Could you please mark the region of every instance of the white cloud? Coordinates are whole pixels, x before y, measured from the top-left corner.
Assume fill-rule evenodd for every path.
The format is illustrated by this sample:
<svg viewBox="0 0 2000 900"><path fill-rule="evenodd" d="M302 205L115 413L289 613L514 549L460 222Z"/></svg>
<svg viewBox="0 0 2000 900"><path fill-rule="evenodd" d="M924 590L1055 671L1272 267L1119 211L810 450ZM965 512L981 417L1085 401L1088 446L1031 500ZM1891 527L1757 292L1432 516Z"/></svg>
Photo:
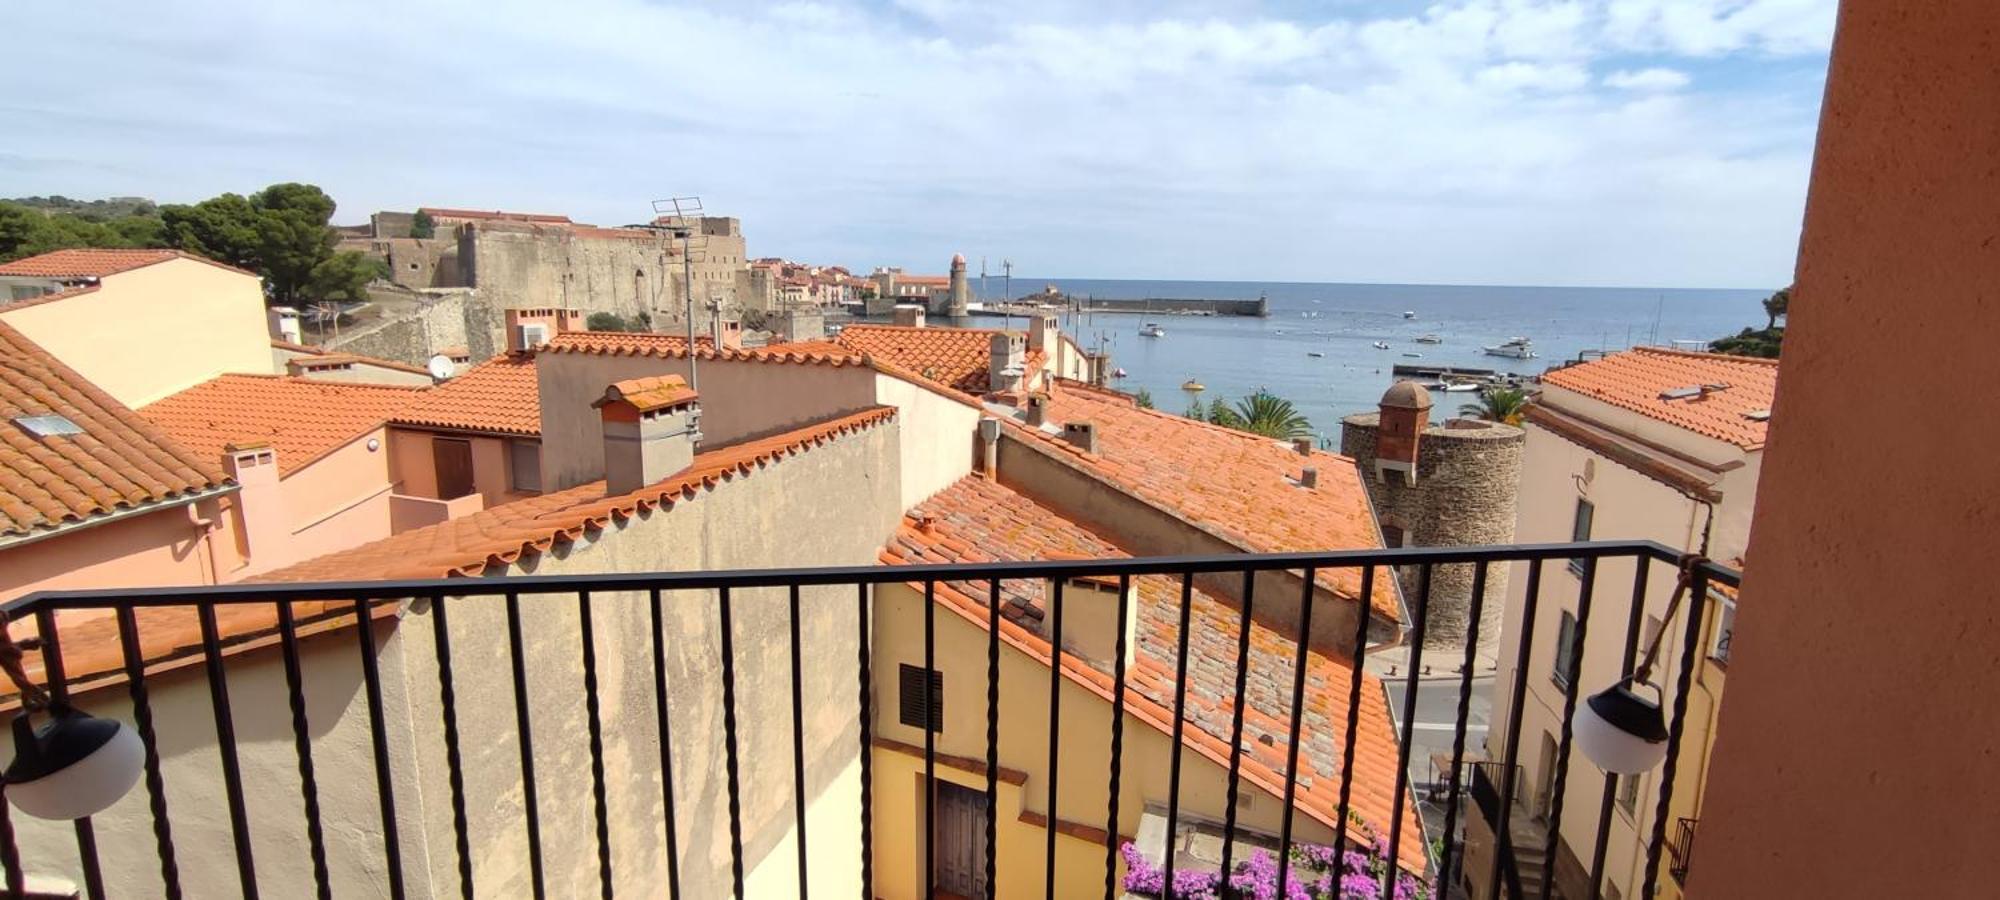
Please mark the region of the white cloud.
<svg viewBox="0 0 2000 900"><path fill-rule="evenodd" d="M1680 70L1658 67L1635 70L1619 70L1606 75L1603 83L1608 87L1624 90L1643 91L1663 91L1674 90L1688 86L1691 82L1690 76Z"/></svg>
<svg viewBox="0 0 2000 900"><path fill-rule="evenodd" d="M1278 16L1242 0L1220 6L900 1L894 9L835 0L666 6L635 0L456 0L270 8L244 0L207 0L162 20L136 0L108 1L91 13L43 3L18 12L21 41L3 107L15 127L0 166L0 194L148 194L171 202L294 179L319 181L342 203L341 221L420 204L548 209L603 223L639 220L652 197L699 191L713 209L742 216L754 251L853 264L930 264L955 250L1009 257L1031 272L1073 275L1550 283L1767 284L1786 278L1795 245L1818 93L1832 0L1686 0L1566 0L1446 0L1412 15ZM74 67L64 47L96 47L93 66ZM1703 92L1667 90L1693 71ZM1716 56L1730 59L1724 76L1702 71Z"/></svg>

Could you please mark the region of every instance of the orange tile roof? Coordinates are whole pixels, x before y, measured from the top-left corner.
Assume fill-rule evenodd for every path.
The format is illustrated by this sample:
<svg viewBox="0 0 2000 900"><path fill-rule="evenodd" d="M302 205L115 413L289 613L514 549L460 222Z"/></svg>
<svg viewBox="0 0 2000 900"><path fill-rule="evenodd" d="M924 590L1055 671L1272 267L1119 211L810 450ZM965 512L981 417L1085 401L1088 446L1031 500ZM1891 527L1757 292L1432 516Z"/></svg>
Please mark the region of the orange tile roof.
<svg viewBox="0 0 2000 900"><path fill-rule="evenodd" d="M541 430L538 386L534 353L503 353L472 367L454 377L421 391L390 418L393 423L449 429L538 436Z"/></svg>
<svg viewBox="0 0 2000 900"><path fill-rule="evenodd" d="M913 508L880 559L888 565L1074 558L1125 558L1130 555L1109 540L1002 486L971 475ZM1196 588L1189 637L1186 745L1222 765L1228 765L1240 612ZM1289 745L1291 689L1297 644L1264 626L1253 623L1245 697L1242 775L1248 783L1282 798ZM1331 827L1337 822L1341 749L1344 745L1352 665L1315 652L1308 655L1306 712L1298 772L1297 807ZM1127 704L1133 715L1171 734L1180 610L1180 582L1171 576L1139 576L1134 579L1138 619L1135 661L1127 673ZM1362 708L1359 713L1351 808L1375 834L1386 834L1394 798L1398 750L1381 682L1363 672ZM1038 634L1045 589L1041 579L1003 581L1003 637L1032 656L1049 657L1048 642ZM940 603L984 627L989 586L982 583L939 583L934 594ZM1107 698L1114 687L1110 674L1074 657L1064 657L1065 674ZM1422 860L1422 838L1414 817L1414 804L1406 802L1402 860Z"/></svg>
<svg viewBox="0 0 2000 900"><path fill-rule="evenodd" d="M1137 406L1128 396L1062 381L1050 395L1048 415L1053 423L1090 422L1095 426L1098 454L1087 454L1068 441L1007 419L1012 433L1131 494L1251 553L1381 548L1380 532L1360 473L1352 459L1317 449L1304 458L1288 443ZM1349 598L1359 597L1360 573L1353 568L1319 572L1319 583ZM1401 619L1393 579L1377 578L1372 607L1389 622ZM1319 469L1318 487L1307 490L1296 483L1307 464Z"/></svg>
<svg viewBox="0 0 2000 900"><path fill-rule="evenodd" d="M865 353L937 382L968 393L980 394L990 390L991 337L1002 332L996 329L903 326L856 324L845 327L836 338L836 342L857 352ZM1030 349L1023 358L1029 381L1045 362L1044 351Z"/></svg>
<svg viewBox="0 0 2000 900"><path fill-rule="evenodd" d="M724 482L751 475L780 460L894 418L894 407L877 407L774 436L697 454L690 468L667 479L626 494L606 497L604 480L492 507L472 514L324 556L250 579L257 582L296 582L358 579L430 578L480 574L490 566L501 566L600 529L615 519L621 521L654 508L670 509L681 498L691 498Z"/></svg>
<svg viewBox="0 0 2000 900"><path fill-rule="evenodd" d="M648 356L664 358L686 358L689 354L686 337L644 332L585 332L562 333L538 350L551 353L578 353L617 356ZM823 341L774 344L764 348L715 349L708 338L701 337L695 343L697 359L747 360L840 366L865 364L866 360L858 352Z"/></svg>
<svg viewBox="0 0 2000 900"><path fill-rule="evenodd" d="M1766 439L1768 422L1745 418L1746 413L1771 410L1774 403L1778 361L1719 354L1641 347L1553 370L1542 376L1543 384L1564 388L1672 425L1749 450L1761 449ZM1692 399L1662 399L1661 393L1704 384L1726 384L1730 387Z"/></svg>
<svg viewBox="0 0 2000 900"><path fill-rule="evenodd" d="M256 274L208 258L175 250L145 249L74 248L55 251L0 264L0 275L54 278L100 278L176 259L189 259L248 275Z"/></svg>
<svg viewBox="0 0 2000 900"><path fill-rule="evenodd" d="M0 535L15 536L44 532L101 515L185 497L224 485L227 481L217 459L193 452L105 393L5 323L0 323ZM37 437L13 420L20 416L59 414L84 431L74 436Z"/></svg>
<svg viewBox="0 0 2000 900"><path fill-rule="evenodd" d="M608 387L604 398L594 405L610 402L614 397L642 412L687 404L697 399L698 395L681 376L674 374L631 379L614 383Z"/></svg>
<svg viewBox="0 0 2000 900"><path fill-rule="evenodd" d="M950 279L948 275L921 275L902 273L895 273L893 277L898 284L925 286L949 286Z"/></svg>
<svg viewBox="0 0 2000 900"><path fill-rule="evenodd" d="M140 412L181 443L210 460L220 460L229 444L268 443L278 451L279 472L287 475L379 425L410 401L423 388L321 381L297 377L236 374L226 374L149 404Z"/></svg>

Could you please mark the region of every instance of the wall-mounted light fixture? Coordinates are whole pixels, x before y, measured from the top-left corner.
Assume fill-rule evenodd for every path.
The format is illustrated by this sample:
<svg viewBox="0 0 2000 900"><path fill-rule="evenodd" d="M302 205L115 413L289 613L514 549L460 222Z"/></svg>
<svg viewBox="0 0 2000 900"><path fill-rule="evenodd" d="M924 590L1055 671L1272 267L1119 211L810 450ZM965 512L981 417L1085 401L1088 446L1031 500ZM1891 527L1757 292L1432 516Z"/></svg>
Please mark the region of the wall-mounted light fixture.
<svg viewBox="0 0 2000 900"><path fill-rule="evenodd" d="M4 778L8 800L24 813L41 819L72 820L100 813L128 793L137 782L144 762L144 746L133 730L114 720L89 716L65 702L53 701L47 691L28 678L22 665L23 650L5 633L5 617L0 615L0 666L18 688L22 706L11 723L15 755L0 778ZM39 729L32 720L39 713L47 718Z"/></svg>

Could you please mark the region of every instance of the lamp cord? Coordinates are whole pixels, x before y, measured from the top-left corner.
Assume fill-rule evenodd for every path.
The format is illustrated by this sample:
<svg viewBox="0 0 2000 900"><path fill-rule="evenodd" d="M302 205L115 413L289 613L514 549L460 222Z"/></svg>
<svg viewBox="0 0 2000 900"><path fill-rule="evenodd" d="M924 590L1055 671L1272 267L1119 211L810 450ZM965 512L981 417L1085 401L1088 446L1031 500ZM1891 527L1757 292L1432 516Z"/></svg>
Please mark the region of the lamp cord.
<svg viewBox="0 0 2000 900"><path fill-rule="evenodd" d="M1707 556L1714 522L1714 506L1706 503L1707 513L1699 547L1695 552L1684 553L1679 557L1677 582L1660 629L1653 635L1640 662L1626 683L1645 684L1654 666L1668 630L1667 625L1673 622L1684 600L1691 592L1697 570L1711 561Z"/></svg>
<svg viewBox="0 0 2000 900"><path fill-rule="evenodd" d="M46 690L29 678L24 667L24 651L39 648L41 640L39 636L16 642L9 631L10 618L6 612L0 612L0 667L13 682L18 690L24 712L47 708L51 700Z"/></svg>

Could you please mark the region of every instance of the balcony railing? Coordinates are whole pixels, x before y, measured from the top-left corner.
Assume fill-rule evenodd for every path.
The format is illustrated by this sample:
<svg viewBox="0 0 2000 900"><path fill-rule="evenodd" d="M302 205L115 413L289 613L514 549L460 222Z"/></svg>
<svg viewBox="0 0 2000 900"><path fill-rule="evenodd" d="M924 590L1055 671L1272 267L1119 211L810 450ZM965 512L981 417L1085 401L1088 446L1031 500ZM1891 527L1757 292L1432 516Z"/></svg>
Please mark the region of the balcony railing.
<svg viewBox="0 0 2000 900"><path fill-rule="evenodd" d="M1683 817L1677 820L1672 840L1668 847L1671 857L1670 873L1677 884L1684 884L1691 865L1693 847L1698 819Z"/></svg>
<svg viewBox="0 0 2000 900"><path fill-rule="evenodd" d="M836 847L857 837L859 893L877 897L875 866L882 839L922 844L920 836L875 834L875 775L870 762L881 742L875 736L877 674L871 665L871 605L883 585L904 585L923 592L922 659L929 670L938 668L937 603L930 602L939 585L988 585L998 599L1003 581L1033 578L1053 587L1049 612L1062 636L1062 585L1078 578L1129 586L1140 575L1174 578L1181 591L1170 760L1164 797L1146 797L1166 808L1167 834L1174 835L1182 817L1184 729L1188 727L1189 598L1197 579L1242 578L1238 658L1221 662L1236 668L1226 797L1238 797L1246 739L1243 710L1255 573L1302 573L1306 600L1297 605L1297 635L1312 635L1314 573L1358 571L1363 597L1386 567L1417 567L1421 588L1404 600L1409 688L1397 717L1396 784L1388 823L1386 882L1398 878L1399 863L1443 886L1490 879L1495 897L1502 874L1451 872L1468 766L1467 723L1476 650L1472 640L1444 668L1461 672L1443 820L1425 826L1441 838L1435 859L1402 860L1419 673L1423 672L1431 569L1449 564L1474 567L1469 622L1479 622L1489 570L1496 565L1518 565L1526 621L1533 622L1548 561L1583 560L1575 652L1581 665L1592 594L1600 562L1634 560L1633 609L1624 623L1623 671L1630 673L1638 645L1643 597L1650 571L1673 576L1678 554L1644 541L957 565L531 576L509 578L215 586L141 591L104 590L39 594L6 604L15 620L33 619L42 638L40 658L55 701L80 688L65 685L65 634L77 622L112 620L121 663L98 676L123 681L123 697L98 688L76 701L94 713L131 722L145 746L143 789L152 840L122 828L116 845L102 844L90 818L73 823L75 857L22 859L17 840L25 824L0 803L0 861L9 887L18 893L26 871L80 874L87 895L104 896L106 868L129 872L152 866L133 856L150 848L165 895L259 894L261 858L255 850L270 846L295 846L301 832L310 859L311 884L321 898L358 871L376 875L392 897L406 896L406 851L423 847L454 862L459 889L467 897L490 892L481 869L492 856L474 856L472 834L525 836L527 883L537 897L574 888L554 886L544 852L557 840L595 850L596 889L613 895L614 844L607 803L636 791L659 791L665 885L651 884L646 893L680 896L683 868L697 851L685 849L693 829L728 828L728 884L736 897L746 890L745 784L741 770L748 754L760 762L780 753L790 758L792 821L782 823L796 847L798 896L807 896L814 868L807 863L809 842L830 841ZM1120 835L1135 823L1121 820L1120 782L1129 776L1121 749L1128 694L1123 637L1130 608L1119 609L1120 650L1110 670L1111 725L1105 734L1060 730L1061 666L1050 666L1046 721L1002 720L999 701L1002 604L988 602L984 615L986 716L983 759L953 758L946 764L984 769L984 886L995 891L1003 880L1056 885L1058 826L1052 815L1040 871L999 870L995 837L998 784L1009 770L1001 758L1001 736L1010 728L1046 735L1049 763L1036 790L1056 810L1056 798L1073 781L1101 781L1111 799L1096 835L1101 836L1105 897L1120 894L1118 872ZM433 679L450 811L448 845L441 811L435 821L398 814L413 776L392 752L380 646L372 627L352 627L359 650L342 650L343 662L360 667L358 688L366 699L367 751L331 741L323 733L331 724L314 716L313 680L332 668L324 633L378 619L402 600L432 619L428 639L407 619L399 635L428 660L420 672ZM846 677L856 698L859 818L838 823L808 819L807 722L824 711L806 704L801 618L840 623L842 647L851 639L858 652ZM675 729L707 722L715 710L670 703L669 653L694 652L674 625L690 603L717 625L717 646L699 649L718 662L723 809L675 797ZM518 756L518 822L467 812L470 797L483 786L468 782L468 749L461 733L470 722L461 709L471 690L511 707L511 723L481 716L481 731L507 731L508 756ZM371 769L381 866L329 866L329 843L333 840L326 820L331 799L350 810L364 799L327 791L327 774ZM1691 615L1677 649L1669 643L1664 674L1678 679L1670 710L1670 743L1656 794L1646 871L1656 870L1669 816L1701 615ZM163 748L151 691L165 690L164 678L183 691L196 670L206 681L206 713L213 718L213 749ZM603 675L612 667L620 690L650 681L650 705L625 702L629 690L611 706L620 716L644 716L658 735L658 758L616 760L616 772L607 766ZM241 684L250 676L224 663L233 651L276 645L289 715L232 704L231 681ZM1301 719L1307 684L1303 641L1294 643L1282 820L1274 845L1287 860L1294 845ZM550 728L552 710L529 659L571 651L581 682L583 734ZM784 598L779 671L746 671L738 642L775 634L731 625L748 597ZM1505 811L1516 802L1520 713L1529 679L1542 669L1529 663L1518 667L1511 684L1510 718L1484 802ZM563 753L580 767L586 752L590 785L591 839L543 820L555 803L581 805L581 798L537 791L555 774L546 767ZM237 725L254 718L288 731L297 797L284 799L294 782L271 780L275 768L242 765ZM746 690L789 692L790 746L746 745L738 708L753 698ZM199 639L177 655L185 671L163 676L171 661L143 649L141 616L188 609L199 627ZM1340 753L1338 822L1350 822L1356 728L1363 707L1360 659L1349 684L1316 687L1347 692L1345 746ZM220 766L220 797L209 784L180 785L168 781L163 756L212 753ZM180 872L189 855L234 851L236 884L187 884ZM1573 682L1565 693L1557 779L1552 789L1552 823L1575 792L1565 784L1572 742L1569 720L1579 697ZM1055 766L1057 742L1103 742L1109 748L1109 771L1073 771ZM524 607L562 609L580 634L562 633L570 650L550 649L538 620L524 621ZM616 637L636 652L607 660L598 651L596 621L646 624ZM1601 883L1614 783L1603 780L1593 880ZM925 784L937 785L941 755L935 730L926 728L921 753ZM1242 859L1230 859L1238 836L1237 803L1222 822L1223 872ZM212 846L183 847L179 841L204 834L199 826L227 816L226 851L218 833L208 833ZM1706 596L1705 583L1735 583L1735 573L1717 567L1701 567L1693 596ZM219 621L268 615L269 627L225 635ZM492 662L495 678L462 678L453 670L477 657ZM919 791L926 834L936 834L936 790ZM1535 649L1533 628L1506 637L1526 661ZM922 852L921 882L936 888L936 851ZM1355 645L1366 644L1371 604L1359 603ZM1334 860L1349 841L1346 828L1332 828ZM1497 815L1498 844L1506 847L1507 815ZM1166 884L1173 884L1174 852L1165 856ZM411 823L436 832L410 834Z"/></svg>

